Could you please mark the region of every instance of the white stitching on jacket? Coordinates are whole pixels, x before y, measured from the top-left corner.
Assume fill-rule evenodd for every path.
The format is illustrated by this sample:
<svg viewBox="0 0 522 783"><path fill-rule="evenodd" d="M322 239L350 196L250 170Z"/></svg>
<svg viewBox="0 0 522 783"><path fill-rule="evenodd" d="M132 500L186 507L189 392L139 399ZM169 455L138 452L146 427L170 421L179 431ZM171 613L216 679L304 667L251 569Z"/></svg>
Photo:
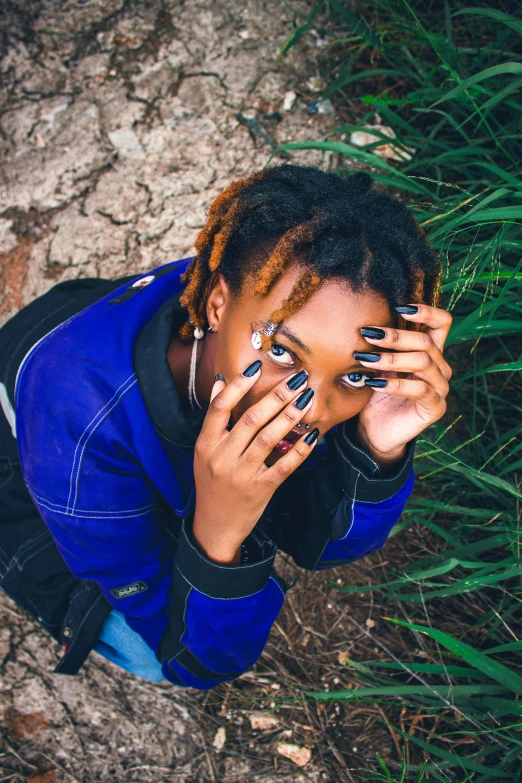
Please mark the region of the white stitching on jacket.
<svg viewBox="0 0 522 783"><path fill-rule="evenodd" d="M7 389L4 383L0 382L0 405L7 421L11 429L12 435L16 440L16 418L14 410L7 393Z"/></svg>
<svg viewBox="0 0 522 783"><path fill-rule="evenodd" d="M88 433L84 443L79 457L75 485L75 490L71 513L74 512L77 500L80 469L85 449L90 438L103 421L118 403L125 393L137 383L137 379L133 373L120 385L111 398L100 410L87 426L78 441L74 453L70 479L70 488L69 497L67 503L67 510L68 512L73 488L73 476L75 468L76 458L77 451L84 436ZM100 420L94 425L95 421L102 413L107 408L108 408ZM134 377L134 381L125 389L122 388ZM93 424L92 430L88 431Z"/></svg>
<svg viewBox="0 0 522 783"><path fill-rule="evenodd" d="M341 428L341 435L348 444L348 445L352 447L361 454L372 462L374 466L374 471L372 472L380 471L379 465L367 454L363 450L356 446L356 444L348 438L346 431L346 427Z"/></svg>
<svg viewBox="0 0 522 783"><path fill-rule="evenodd" d="M120 511L103 511L76 509L74 514L78 516L81 514L85 516L92 515L98 517L111 517L131 514L140 515L156 508L156 503L152 503L145 506L133 509L124 509ZM28 487L30 494L40 502L47 504L46 507L61 513L72 516L73 513L67 511L68 507L50 501L34 492L32 488Z"/></svg>
<svg viewBox="0 0 522 783"><path fill-rule="evenodd" d="M0 489L1 491L14 476L14 472L12 472L0 486Z"/></svg>
<svg viewBox="0 0 522 783"><path fill-rule="evenodd" d="M42 544L37 550L27 553L24 559L20 562L18 559L18 553L13 559L17 566L20 571L24 568L28 561L37 555L47 547L51 545L55 544L54 540L51 536L51 539Z"/></svg>
<svg viewBox="0 0 522 783"><path fill-rule="evenodd" d="M115 512L111 514L107 513L102 517L99 512L85 512L81 511L69 512L58 510L49 505L45 502L40 500L37 504L55 513L70 517L84 518L88 519L97 518L101 520L114 519L124 519L138 516L142 516L150 512L156 507L155 504L146 510L139 513L129 511Z"/></svg>
<svg viewBox="0 0 522 783"><path fill-rule="evenodd" d="M365 480L371 482L389 482L396 481L403 471L405 466L404 464L400 472L395 476L391 478L372 478L364 476ZM355 467L344 453L340 447L336 440L334 440L336 447L344 460L356 471L359 473L363 473L359 469Z"/></svg>
<svg viewBox="0 0 522 783"><path fill-rule="evenodd" d="M74 318L74 317L80 313L76 313L52 329L52 330L45 334L31 347L22 360L20 364L15 378L14 397L16 407L18 407L17 392L22 373L26 366L27 361L35 350L44 340L52 335L56 331ZM46 319L44 318L42 322Z"/></svg>

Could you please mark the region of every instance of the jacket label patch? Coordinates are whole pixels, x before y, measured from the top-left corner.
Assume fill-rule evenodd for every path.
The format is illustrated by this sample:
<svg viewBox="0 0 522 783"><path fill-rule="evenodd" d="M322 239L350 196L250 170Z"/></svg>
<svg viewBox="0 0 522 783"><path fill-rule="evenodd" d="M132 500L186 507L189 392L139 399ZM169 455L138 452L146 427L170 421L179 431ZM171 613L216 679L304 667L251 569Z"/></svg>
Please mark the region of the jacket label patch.
<svg viewBox="0 0 522 783"><path fill-rule="evenodd" d="M117 599L127 598L138 594L148 589L148 586L142 581L137 581L128 585L116 588L110 590L111 594Z"/></svg>

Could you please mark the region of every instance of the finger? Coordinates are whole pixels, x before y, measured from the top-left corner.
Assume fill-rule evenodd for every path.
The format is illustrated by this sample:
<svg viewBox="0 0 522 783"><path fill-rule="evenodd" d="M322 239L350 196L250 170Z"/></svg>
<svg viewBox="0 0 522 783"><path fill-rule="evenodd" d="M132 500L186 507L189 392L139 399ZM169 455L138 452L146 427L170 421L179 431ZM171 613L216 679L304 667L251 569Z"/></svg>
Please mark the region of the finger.
<svg viewBox="0 0 522 783"><path fill-rule="evenodd" d="M425 304L417 304L415 305L407 305L407 307L414 307L418 308L416 313L400 313L406 320L426 325L428 329L426 333L430 335L433 341L442 353L452 322L452 317L450 313L444 309L435 307Z"/></svg>
<svg viewBox="0 0 522 783"><path fill-rule="evenodd" d="M263 464L260 470L262 480L267 482L269 487L277 487L303 463L314 448L319 439L320 431L316 428L306 435L305 435L282 457L273 465L269 467Z"/></svg>
<svg viewBox="0 0 522 783"><path fill-rule="evenodd" d="M365 367L370 367L375 369L379 375L384 371L413 373L419 378L428 382L441 396L447 396L449 389L449 384L441 369L432 356L426 352L388 352L380 354L372 352L377 361L370 361L360 357L371 355L354 352L354 357Z"/></svg>
<svg viewBox="0 0 522 783"><path fill-rule="evenodd" d="M214 443L218 442L227 432L227 428L232 410L260 377L262 362L258 359L232 380L229 384L225 384L221 391L214 393L217 385L223 383L219 378L212 389L211 400L198 439L200 443L207 441ZM251 372L251 375L244 375L245 372Z"/></svg>
<svg viewBox="0 0 522 783"><path fill-rule="evenodd" d="M375 388L380 392L410 399L415 400L417 404L419 413L427 424L438 420L442 416L446 409L446 403L444 398L424 380L396 378L383 379L377 378L365 381L365 385Z"/></svg>
<svg viewBox="0 0 522 783"><path fill-rule="evenodd" d="M452 370L446 360L428 332L415 332L407 330L401 330L390 327L369 327L374 330L378 329L379 333L385 335L381 338L373 337L364 334L364 329L360 331L366 341L379 347L395 351L408 352L424 352L428 354L438 366L443 376L448 380L452 377ZM391 354L383 352L383 355L389 356Z"/></svg>
<svg viewBox="0 0 522 783"><path fill-rule="evenodd" d="M291 451L295 448L296 442L301 435L295 428L297 424L310 408L312 403L313 390L309 389L303 392L278 415L259 431L241 457L257 472L273 449L287 436L287 444L295 444L289 447Z"/></svg>
<svg viewBox="0 0 522 783"><path fill-rule="evenodd" d="M229 457L239 458L251 444L254 439L268 423L272 421L272 428L281 431L281 426L274 425L273 420L281 414L286 421L286 428L271 447L272 449L286 433L302 418L304 411L296 408L292 403L296 401L306 388L307 384L307 374L302 371L279 383L263 397L246 410L233 427L230 432L224 447ZM300 381L299 387L292 389L291 386Z"/></svg>

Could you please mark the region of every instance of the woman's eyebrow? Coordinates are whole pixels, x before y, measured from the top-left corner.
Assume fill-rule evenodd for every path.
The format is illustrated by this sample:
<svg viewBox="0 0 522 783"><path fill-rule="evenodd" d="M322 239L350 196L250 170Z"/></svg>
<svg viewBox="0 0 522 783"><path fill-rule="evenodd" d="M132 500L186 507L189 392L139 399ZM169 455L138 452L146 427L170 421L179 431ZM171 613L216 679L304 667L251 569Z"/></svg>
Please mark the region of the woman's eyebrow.
<svg viewBox="0 0 522 783"><path fill-rule="evenodd" d="M276 332L286 337L303 351L310 356L311 351L307 345L305 344L284 325L280 325Z"/></svg>

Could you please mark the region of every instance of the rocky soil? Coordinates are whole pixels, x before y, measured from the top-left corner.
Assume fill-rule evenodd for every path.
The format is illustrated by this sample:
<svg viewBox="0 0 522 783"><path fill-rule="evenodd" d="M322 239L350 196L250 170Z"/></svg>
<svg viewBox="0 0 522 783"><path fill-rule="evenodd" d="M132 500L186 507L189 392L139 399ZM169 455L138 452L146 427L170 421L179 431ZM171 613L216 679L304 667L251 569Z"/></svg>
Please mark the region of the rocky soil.
<svg viewBox="0 0 522 783"><path fill-rule="evenodd" d="M191 253L196 232L203 226L209 202L232 180L268 163L271 143L322 136L334 123L335 117L307 114L304 107L283 111L284 95L315 76L313 43L282 60L277 56L292 26L292 13L280 0L152 1L106 0L30 3L7 3L0 111L2 150L0 166L0 319L4 319L58 281L78 277L116 277L139 272ZM318 152L294 156L297 160L318 161Z"/></svg>

